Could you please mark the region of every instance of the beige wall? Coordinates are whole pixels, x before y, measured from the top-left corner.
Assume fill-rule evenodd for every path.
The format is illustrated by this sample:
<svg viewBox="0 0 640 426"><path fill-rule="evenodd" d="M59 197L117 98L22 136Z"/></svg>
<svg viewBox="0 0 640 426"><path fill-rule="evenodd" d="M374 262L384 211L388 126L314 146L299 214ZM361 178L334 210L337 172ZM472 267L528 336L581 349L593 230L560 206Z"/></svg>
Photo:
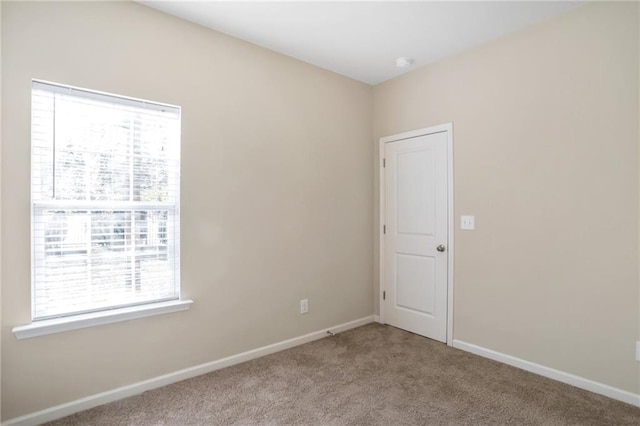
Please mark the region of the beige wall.
<svg viewBox="0 0 640 426"><path fill-rule="evenodd" d="M455 231L455 281L454 338L636 393L640 392L639 365L634 359L634 343L640 335L638 267L638 92L638 4L634 3L587 4L563 16L428 67L422 68L374 88L375 138L450 121L454 122L454 189L456 229L461 214L476 215L476 231Z"/></svg>
<svg viewBox="0 0 640 426"><path fill-rule="evenodd" d="M2 115L2 243L12 246L2 257L2 419L7 419L97 393L366 316L372 315L372 164L372 87L132 3L2 3ZM30 322L29 166L30 162L30 86L32 77L182 106L182 295L195 301L190 311L17 341L10 328ZM298 312L300 298L309 298L310 312L302 317Z"/></svg>

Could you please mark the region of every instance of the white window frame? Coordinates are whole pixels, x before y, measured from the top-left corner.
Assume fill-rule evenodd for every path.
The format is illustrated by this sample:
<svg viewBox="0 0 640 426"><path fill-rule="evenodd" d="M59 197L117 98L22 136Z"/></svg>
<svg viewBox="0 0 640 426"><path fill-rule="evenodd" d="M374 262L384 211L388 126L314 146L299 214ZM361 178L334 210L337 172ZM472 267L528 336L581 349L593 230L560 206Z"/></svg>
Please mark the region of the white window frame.
<svg viewBox="0 0 640 426"><path fill-rule="evenodd" d="M175 258L175 281L178 293L177 300L162 300L116 307L101 308L85 312L65 314L52 318L34 320L35 312L35 300L31 299L32 322L26 325L14 327L12 331L17 338L21 339L82 328L179 311L187 310L194 301L181 298L180 271L180 198L179 185L175 185L177 201L170 204L175 207L175 245L169 254ZM145 105L174 108L179 112L180 108L172 105L165 105L133 98L39 80L33 80L33 86L43 85L64 91L69 90L79 93L88 98L94 97L116 99L123 104L131 103L136 104L145 103ZM35 282L36 266L35 254L33 246L35 239L35 219L36 209L42 209L48 206L54 207L75 208L81 207L88 208L91 203L68 201L37 202L32 199L31 203L32 249L31 269L32 273L31 287L33 296ZM117 209L119 202L105 202L105 209ZM141 209L145 207L145 203L135 203L135 206L127 206L127 210L133 208L132 213L137 209ZM159 207L154 203L150 203L146 207Z"/></svg>

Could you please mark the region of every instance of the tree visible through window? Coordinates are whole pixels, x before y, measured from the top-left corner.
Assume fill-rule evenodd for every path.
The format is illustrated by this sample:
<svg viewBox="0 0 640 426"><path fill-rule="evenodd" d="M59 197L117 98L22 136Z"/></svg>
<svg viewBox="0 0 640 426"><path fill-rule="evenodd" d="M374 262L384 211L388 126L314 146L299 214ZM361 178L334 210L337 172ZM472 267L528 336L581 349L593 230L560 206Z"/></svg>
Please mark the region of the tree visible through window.
<svg viewBox="0 0 640 426"><path fill-rule="evenodd" d="M34 320L175 299L179 299L179 225L180 111L177 107L35 81L32 87L32 308Z"/></svg>

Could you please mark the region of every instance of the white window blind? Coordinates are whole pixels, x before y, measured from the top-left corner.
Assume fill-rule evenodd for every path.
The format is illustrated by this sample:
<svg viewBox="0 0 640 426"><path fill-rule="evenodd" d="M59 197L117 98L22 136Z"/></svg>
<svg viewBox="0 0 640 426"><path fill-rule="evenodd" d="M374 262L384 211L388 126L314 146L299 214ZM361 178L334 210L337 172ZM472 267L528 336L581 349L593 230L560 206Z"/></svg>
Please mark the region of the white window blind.
<svg viewBox="0 0 640 426"><path fill-rule="evenodd" d="M34 81L32 87L32 311L33 321L147 303L179 299L179 197L180 175L180 108L48 83Z"/></svg>

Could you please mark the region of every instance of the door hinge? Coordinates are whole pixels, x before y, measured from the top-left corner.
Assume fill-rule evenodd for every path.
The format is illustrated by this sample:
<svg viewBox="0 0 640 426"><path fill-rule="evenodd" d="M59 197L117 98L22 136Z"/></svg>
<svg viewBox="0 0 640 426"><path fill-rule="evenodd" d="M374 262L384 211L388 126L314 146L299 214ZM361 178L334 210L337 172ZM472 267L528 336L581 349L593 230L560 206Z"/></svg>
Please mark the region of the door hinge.
<svg viewBox="0 0 640 426"><path fill-rule="evenodd" d="M383 300L386 300L386 291L383 291Z"/></svg>
<svg viewBox="0 0 640 426"><path fill-rule="evenodd" d="M386 159L383 158L383 168L386 167Z"/></svg>
<svg viewBox="0 0 640 426"><path fill-rule="evenodd" d="M386 234L386 225L383 225L383 234Z"/></svg>

